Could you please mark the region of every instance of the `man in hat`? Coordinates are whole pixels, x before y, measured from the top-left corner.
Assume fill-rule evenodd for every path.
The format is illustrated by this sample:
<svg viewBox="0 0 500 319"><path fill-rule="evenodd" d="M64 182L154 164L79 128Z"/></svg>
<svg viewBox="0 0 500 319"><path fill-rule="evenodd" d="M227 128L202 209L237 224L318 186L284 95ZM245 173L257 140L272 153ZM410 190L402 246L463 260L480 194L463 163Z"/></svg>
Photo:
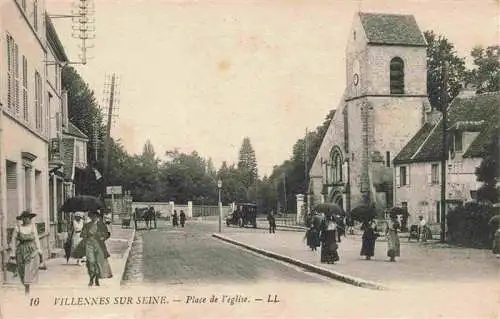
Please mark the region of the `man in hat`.
<svg viewBox="0 0 500 319"><path fill-rule="evenodd" d="M15 258L17 266L17 271L21 281L25 288L25 293L29 295L30 289L30 285L38 280L38 272L40 264L43 262L42 251L36 226L37 225L31 221L37 215L28 211L23 211L16 219L22 221L14 229L11 242L11 258Z"/></svg>

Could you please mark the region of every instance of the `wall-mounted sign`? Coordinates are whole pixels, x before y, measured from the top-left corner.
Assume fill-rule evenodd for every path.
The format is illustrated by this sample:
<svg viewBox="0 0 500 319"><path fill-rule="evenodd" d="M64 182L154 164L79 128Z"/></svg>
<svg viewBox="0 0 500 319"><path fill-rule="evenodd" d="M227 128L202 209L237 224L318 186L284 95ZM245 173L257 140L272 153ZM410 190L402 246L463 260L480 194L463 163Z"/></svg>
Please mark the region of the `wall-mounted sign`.
<svg viewBox="0 0 500 319"><path fill-rule="evenodd" d="M121 195L122 193L122 186L107 186L106 189L106 193L109 195Z"/></svg>

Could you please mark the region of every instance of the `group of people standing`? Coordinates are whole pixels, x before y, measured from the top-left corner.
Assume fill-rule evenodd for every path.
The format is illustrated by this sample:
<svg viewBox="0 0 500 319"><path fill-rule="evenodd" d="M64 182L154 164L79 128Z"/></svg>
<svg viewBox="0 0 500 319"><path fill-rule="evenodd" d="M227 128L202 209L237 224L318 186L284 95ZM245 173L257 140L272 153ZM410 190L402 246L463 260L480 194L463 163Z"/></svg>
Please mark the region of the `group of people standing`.
<svg viewBox="0 0 500 319"><path fill-rule="evenodd" d="M99 212L93 211L88 213L88 219L86 222L82 213L75 213L68 233L68 237L65 245L68 262L70 257L76 258L79 265L81 260L85 260L89 277L89 286L100 285L99 279L112 278L112 272L108 260L110 255L107 250L105 242L111 235ZM37 215L28 211L23 211L20 215L16 217L19 222L14 228L10 244L10 256L9 263L14 266L12 270L24 286L26 295L30 293L30 286L38 281L39 273L39 269L46 269L43 259L43 254L36 225L32 219Z"/></svg>
<svg viewBox="0 0 500 319"><path fill-rule="evenodd" d="M178 215L176 210L174 210L174 212L172 216L172 223L173 227L178 227L179 225L179 220L180 218L180 223L182 228L184 228L186 220L186 215L183 210L181 210L179 215Z"/></svg>
<svg viewBox="0 0 500 319"><path fill-rule="evenodd" d="M341 241L341 235L345 236L346 224L350 229L350 221L344 222L344 218L338 215L330 215L326 216L315 213L310 220L309 227L306 233L307 244L312 251L316 251L318 247L321 247L321 263L334 263L339 261L340 257L338 253L339 244ZM391 262L396 262L396 257L400 257L400 242L398 232L402 229L397 217L393 215L386 221L385 234L387 241L387 256ZM362 223L361 228L363 232L362 239L362 245L360 255L365 257L369 261L375 254L375 243L377 238L380 237L375 220L367 220Z"/></svg>

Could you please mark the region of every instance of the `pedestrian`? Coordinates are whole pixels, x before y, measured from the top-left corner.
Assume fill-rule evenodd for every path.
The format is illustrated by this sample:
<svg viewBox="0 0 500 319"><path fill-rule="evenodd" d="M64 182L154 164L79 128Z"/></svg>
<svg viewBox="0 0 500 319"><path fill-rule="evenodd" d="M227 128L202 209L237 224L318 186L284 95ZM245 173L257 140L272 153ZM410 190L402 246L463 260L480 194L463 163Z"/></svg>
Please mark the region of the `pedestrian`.
<svg viewBox="0 0 500 319"><path fill-rule="evenodd" d="M315 227L315 226L312 222L309 228L306 233L306 236L307 246L311 248L312 251L316 251L318 246L319 248L321 244L320 239L320 231L319 227Z"/></svg>
<svg viewBox="0 0 500 319"><path fill-rule="evenodd" d="M269 223L269 233L275 233L276 226L276 222L275 217L273 211L272 211L268 214L267 219Z"/></svg>
<svg viewBox="0 0 500 319"><path fill-rule="evenodd" d="M430 236L429 235L430 229L428 228L426 220L422 217L424 216L419 216L418 235L419 238L417 239L421 239L422 242L427 242L427 240Z"/></svg>
<svg viewBox="0 0 500 319"><path fill-rule="evenodd" d="M341 243L341 237L342 235L345 236L345 225L343 217L338 214L336 215L337 227L337 242Z"/></svg>
<svg viewBox="0 0 500 319"><path fill-rule="evenodd" d="M88 213L91 220L90 222L85 224L82 230L81 237L83 238L82 242L85 246L86 258L86 264L90 280L88 286L90 287L94 285L100 286L99 278L100 279L112 278L112 271L108 259L110 255L107 249L105 242L110 236L110 234L105 224L100 218L99 212L95 211Z"/></svg>
<svg viewBox="0 0 500 319"><path fill-rule="evenodd" d="M178 227L178 215L176 210L174 210L174 213L172 217L172 221L173 227Z"/></svg>
<svg viewBox="0 0 500 319"><path fill-rule="evenodd" d="M15 259L17 267L17 273L21 281L25 288L25 294L30 294L30 285L37 282L38 278L39 267L43 260L42 250L41 247L36 226L37 225L31 221L37 215L28 211L23 211L16 219L21 222L14 227L11 243L11 252L10 257Z"/></svg>
<svg viewBox="0 0 500 319"><path fill-rule="evenodd" d="M395 258L400 256L400 242L398 232L399 228L400 230L400 225L396 215L389 215L389 219L386 223L386 228L385 233L387 238L388 246L387 251L387 255L390 259L391 262L396 262Z"/></svg>
<svg viewBox="0 0 500 319"><path fill-rule="evenodd" d="M181 227L185 228L184 227L186 219L186 215L183 210L181 210L180 215L180 219Z"/></svg>
<svg viewBox="0 0 500 319"><path fill-rule="evenodd" d="M493 245L492 250L493 254L495 254L497 258L500 258L500 223L498 223L497 228L494 234L493 239Z"/></svg>
<svg viewBox="0 0 500 319"><path fill-rule="evenodd" d="M333 263L339 260L339 256L337 251L338 245L336 241L337 235L337 224L334 219L333 215L328 215L322 224L320 237L321 243L321 257L320 261L323 263L335 264Z"/></svg>
<svg viewBox="0 0 500 319"><path fill-rule="evenodd" d="M363 230L362 241L362 245L360 255L365 257L366 260L370 260L374 255L375 246L375 242L378 237L379 236L377 232L376 223L372 220L370 221L364 221L361 227L362 232Z"/></svg>
<svg viewBox="0 0 500 319"><path fill-rule="evenodd" d="M354 218L353 220L352 216L348 215L347 217L346 215L346 223L347 233L349 233L351 235L355 234L354 233Z"/></svg>
<svg viewBox="0 0 500 319"><path fill-rule="evenodd" d="M83 214L80 212L76 212L74 215L74 219L72 223L71 236L70 234L71 250L71 257L75 258L77 264L80 264L80 259L82 257L74 253L77 251L77 248L81 241L82 240L81 233L85 224L83 220Z"/></svg>

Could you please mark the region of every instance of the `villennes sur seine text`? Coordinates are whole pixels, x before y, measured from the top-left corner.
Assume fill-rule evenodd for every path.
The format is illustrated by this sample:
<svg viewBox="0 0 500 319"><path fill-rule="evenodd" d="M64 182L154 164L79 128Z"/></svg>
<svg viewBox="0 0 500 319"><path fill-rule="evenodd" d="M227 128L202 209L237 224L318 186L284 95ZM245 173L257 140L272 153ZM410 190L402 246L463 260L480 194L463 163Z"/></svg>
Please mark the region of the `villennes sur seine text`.
<svg viewBox="0 0 500 319"><path fill-rule="evenodd" d="M194 296L192 295L186 296L182 299L170 298L166 296L137 296L133 297L127 296L111 296L75 297L54 297L53 306L95 306L118 305L158 305L174 303L195 304L227 304L232 306L237 304L250 303L279 303L280 301L277 294L270 294L265 297L267 298L253 298L239 294L233 295L225 294L217 295L213 294L210 296ZM31 306L36 306L40 304L39 299L37 298L31 298L30 303Z"/></svg>

